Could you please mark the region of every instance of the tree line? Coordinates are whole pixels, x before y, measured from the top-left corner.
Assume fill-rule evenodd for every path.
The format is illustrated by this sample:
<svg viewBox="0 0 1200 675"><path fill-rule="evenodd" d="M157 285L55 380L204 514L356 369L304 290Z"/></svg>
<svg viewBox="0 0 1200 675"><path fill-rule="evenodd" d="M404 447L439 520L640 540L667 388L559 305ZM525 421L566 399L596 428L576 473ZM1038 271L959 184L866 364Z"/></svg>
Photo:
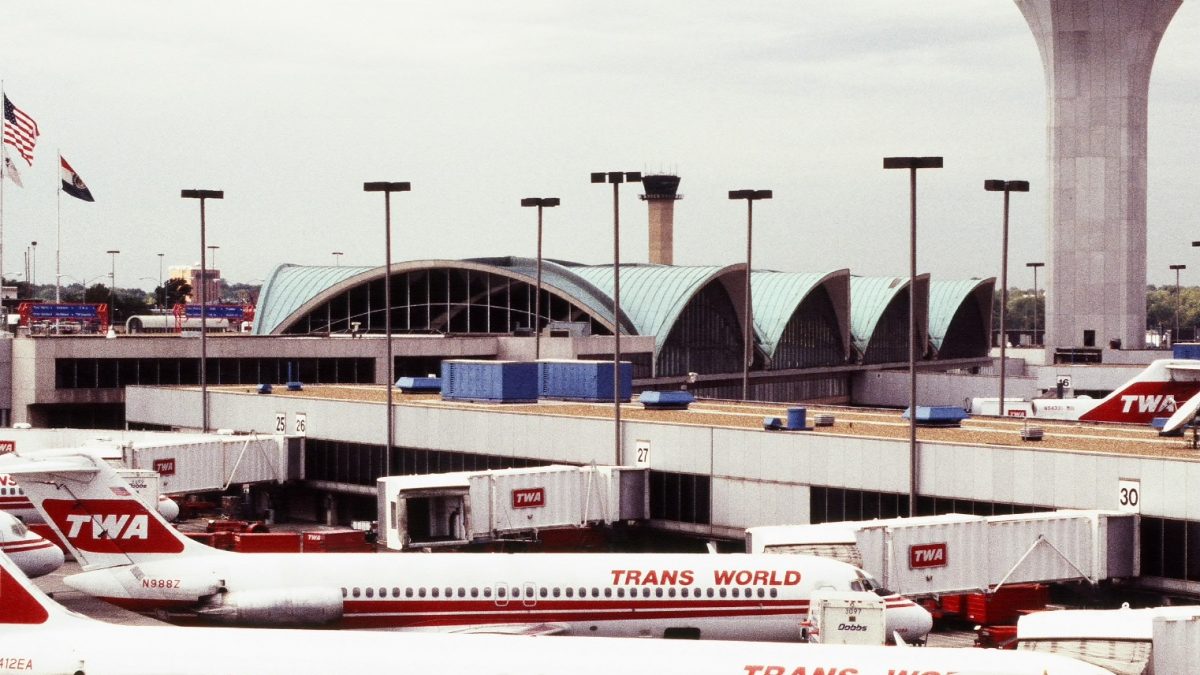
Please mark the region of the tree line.
<svg viewBox="0 0 1200 675"><path fill-rule="evenodd" d="M121 323L130 316L154 313L159 310L169 312L178 304L185 304L192 291L191 285L183 279L171 278L150 292L137 288L112 288L102 283L96 283L89 286L76 282L62 285L58 293L62 303L110 304L110 316L113 323ZM221 280L218 304L256 304L260 288L258 284L231 283ZM52 284L35 284L5 279L5 285L17 287L17 303L29 301L55 303L56 287Z"/></svg>
<svg viewBox="0 0 1200 675"><path fill-rule="evenodd" d="M1176 338L1194 339L1200 332L1200 287L1180 287L1178 297L1173 284L1158 286L1148 284L1146 298L1147 318L1146 329L1165 335L1168 331L1173 332L1177 307L1179 314L1179 334ZM1045 300L1044 289L1039 289L1036 299L1032 289L1009 288L1005 322L1007 330L1031 334L1035 327L1039 331L1045 331ZM1001 293L994 294L992 325L995 330L999 328Z"/></svg>

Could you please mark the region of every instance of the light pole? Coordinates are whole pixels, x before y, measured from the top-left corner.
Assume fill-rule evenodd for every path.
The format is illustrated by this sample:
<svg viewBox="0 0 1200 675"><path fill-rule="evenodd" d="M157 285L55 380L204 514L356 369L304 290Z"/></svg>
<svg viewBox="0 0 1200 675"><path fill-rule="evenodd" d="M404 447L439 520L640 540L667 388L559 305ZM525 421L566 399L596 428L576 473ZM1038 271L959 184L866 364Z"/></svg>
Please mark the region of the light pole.
<svg viewBox="0 0 1200 675"><path fill-rule="evenodd" d="M158 302L158 306L160 313L165 306L166 290L163 284L163 261L164 253L157 253L159 260L159 274L158 285L159 289Z"/></svg>
<svg viewBox="0 0 1200 675"><path fill-rule="evenodd" d="M115 257L121 251L113 249L105 252L110 255L111 266L110 269L110 295L109 299L110 319L110 325L116 320L115 303L114 305L115 295Z"/></svg>
<svg viewBox="0 0 1200 675"><path fill-rule="evenodd" d="M207 298L206 294L207 280L207 270L205 264L206 236L206 219L205 200L210 199L223 199L224 194L222 190L184 189L181 193L181 198L198 199L200 204L200 258L201 266L200 289L200 334L201 340L200 377L202 404L202 432L207 434L209 427L209 403L207 393L207 375L206 371L207 357Z"/></svg>
<svg viewBox="0 0 1200 675"><path fill-rule="evenodd" d="M31 241L31 269L29 281L30 285L32 286L36 284L36 253L37 241Z"/></svg>
<svg viewBox="0 0 1200 675"><path fill-rule="evenodd" d="M1033 326L1033 342L1040 345L1041 344L1038 338L1038 303L1039 299L1038 288L1038 269L1044 266L1045 262L1027 262L1026 267L1033 269L1034 279Z"/></svg>
<svg viewBox="0 0 1200 675"><path fill-rule="evenodd" d="M917 499L919 491L919 460L916 443L916 316L915 309L916 301L915 292L916 270L916 223L917 173L919 169L943 167L943 157L884 157L883 162L883 169L908 169L910 176L910 265L908 339L909 375L910 382L909 401L909 411L910 497L909 516L917 516Z"/></svg>
<svg viewBox="0 0 1200 675"><path fill-rule="evenodd" d="M1193 241L1192 244L1193 247L1200 247L1200 241Z"/></svg>
<svg viewBox="0 0 1200 675"><path fill-rule="evenodd" d="M207 248L210 253L210 260L209 267L214 270L216 270L215 258L216 252L220 247L218 245L208 245Z"/></svg>
<svg viewBox="0 0 1200 675"><path fill-rule="evenodd" d="M542 284L542 256L543 212L544 208L560 206L560 198L541 198L531 197L521 199L520 203L522 207L537 207L537 243L536 292L534 314L532 325L535 338L535 360L540 360L541 306Z"/></svg>
<svg viewBox="0 0 1200 675"><path fill-rule="evenodd" d="M335 267L340 267L340 258L343 254L343 251L333 251L332 254L335 259Z"/></svg>
<svg viewBox="0 0 1200 675"><path fill-rule="evenodd" d="M406 192L411 190L411 184L407 182L364 182L363 189L367 192L383 192L385 197L385 287L384 291L385 313L386 392L387 421L386 448L384 463L384 475L390 475L390 470L394 429L393 392L394 381L393 370L391 312L391 234L390 197L393 192Z"/></svg>
<svg viewBox="0 0 1200 675"><path fill-rule="evenodd" d="M1003 207L1001 285L1000 322L1000 356L999 413L1001 417L1006 416L1005 388L1006 362L1005 364L1007 339L1006 329L1007 289L1008 235L1010 192L1029 192L1029 182L1020 180L992 180L984 180L984 187L985 191L1004 192Z"/></svg>
<svg viewBox="0 0 1200 675"><path fill-rule="evenodd" d="M744 400L749 400L749 371L752 360L753 331L752 326L753 315L752 308L751 277L751 267L753 212L753 203L757 200L771 199L773 195L772 190L762 190L745 189L728 191L728 198L732 200L739 199L747 200L747 226L745 288L744 292L745 316L743 331L743 340L744 344L743 357L742 395Z"/></svg>
<svg viewBox="0 0 1200 675"><path fill-rule="evenodd" d="M619 218L619 186L625 182L641 182L642 177L640 172L591 172L591 180L592 184L609 183L613 186L613 238L614 306L613 318L614 330L613 390L614 401L615 465L620 465L622 460L621 418L620 413L621 392L620 363L621 354L620 347L621 322L620 293Z"/></svg>
<svg viewBox="0 0 1200 675"><path fill-rule="evenodd" d="M1174 270L1176 275L1175 294L1174 329L1172 335L1172 343L1178 341L1179 331L1179 316L1181 300L1180 291L1180 271L1187 268L1186 264L1170 264L1169 269Z"/></svg>

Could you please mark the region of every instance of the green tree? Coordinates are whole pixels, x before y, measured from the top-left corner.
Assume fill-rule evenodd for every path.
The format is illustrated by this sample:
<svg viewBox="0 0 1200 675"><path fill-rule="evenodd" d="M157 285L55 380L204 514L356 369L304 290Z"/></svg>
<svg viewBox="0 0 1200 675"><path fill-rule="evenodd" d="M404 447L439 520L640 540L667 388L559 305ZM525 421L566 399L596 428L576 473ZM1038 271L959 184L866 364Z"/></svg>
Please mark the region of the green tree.
<svg viewBox="0 0 1200 675"><path fill-rule="evenodd" d="M1008 294L1008 300L1005 319L1007 331L1031 336L1035 329L1035 311L1036 313L1036 326L1039 331L1045 331L1045 308L1044 304L1045 296L1040 288L1036 298L1031 290L1010 288ZM999 322L1001 295L998 289L993 296L993 311L991 323L994 331L999 329Z"/></svg>
<svg viewBox="0 0 1200 675"><path fill-rule="evenodd" d="M156 290L156 296L165 289L165 300L164 307L168 310L177 304L185 303L187 298L192 292L192 287L186 280L178 278L173 278L166 281L163 286Z"/></svg>
<svg viewBox="0 0 1200 675"><path fill-rule="evenodd" d="M82 296L82 301L86 303L98 304L109 302L110 288L103 284L97 283L83 291Z"/></svg>

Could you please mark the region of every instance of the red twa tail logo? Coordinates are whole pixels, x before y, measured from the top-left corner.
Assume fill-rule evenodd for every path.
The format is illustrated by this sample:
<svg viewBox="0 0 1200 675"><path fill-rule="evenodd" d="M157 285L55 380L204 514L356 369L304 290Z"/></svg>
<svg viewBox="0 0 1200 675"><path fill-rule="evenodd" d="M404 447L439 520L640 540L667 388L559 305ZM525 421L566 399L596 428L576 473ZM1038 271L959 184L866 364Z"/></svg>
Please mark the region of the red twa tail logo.
<svg viewBox="0 0 1200 675"><path fill-rule="evenodd" d="M81 501L48 499L43 503L47 514L69 542L81 551L97 553L180 553L184 544L161 521L150 515L140 501L128 499L103 500L99 499Z"/></svg>
<svg viewBox="0 0 1200 675"><path fill-rule="evenodd" d="M10 567L7 562L0 570L0 624L36 624L45 623L49 616L47 611L38 598L32 595L10 572Z"/></svg>
<svg viewBox="0 0 1200 675"><path fill-rule="evenodd" d="M1178 404L1188 400L1200 390L1200 384L1194 381L1175 381L1171 382L1135 382L1111 395L1094 408L1080 416L1080 421L1098 421L1149 424L1153 418L1170 416L1176 409Z"/></svg>

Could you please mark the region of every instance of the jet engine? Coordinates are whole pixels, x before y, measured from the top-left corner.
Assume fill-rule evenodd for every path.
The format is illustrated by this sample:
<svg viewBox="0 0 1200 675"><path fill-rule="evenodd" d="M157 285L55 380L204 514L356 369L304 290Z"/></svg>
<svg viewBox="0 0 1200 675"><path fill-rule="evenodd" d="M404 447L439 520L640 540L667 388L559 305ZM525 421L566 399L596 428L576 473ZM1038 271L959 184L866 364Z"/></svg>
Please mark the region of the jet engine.
<svg viewBox="0 0 1200 675"><path fill-rule="evenodd" d="M212 622L230 625L280 627L313 627L330 625L340 620L343 614L343 600L340 589L325 587L235 591L218 594L210 598L210 602L197 610L198 615Z"/></svg>

